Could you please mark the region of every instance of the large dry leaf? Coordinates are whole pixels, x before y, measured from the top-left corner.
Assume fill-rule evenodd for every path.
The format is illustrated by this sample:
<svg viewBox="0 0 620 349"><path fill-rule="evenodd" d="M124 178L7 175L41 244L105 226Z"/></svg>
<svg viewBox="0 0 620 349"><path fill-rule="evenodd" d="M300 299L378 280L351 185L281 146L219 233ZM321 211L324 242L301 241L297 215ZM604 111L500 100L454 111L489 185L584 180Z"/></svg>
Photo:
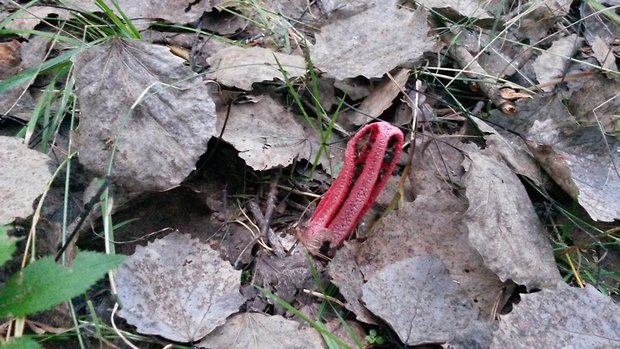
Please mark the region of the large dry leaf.
<svg viewBox="0 0 620 349"><path fill-rule="evenodd" d="M384 218L376 227L372 236L362 244L357 251L340 250L328 267L329 275L345 296L347 308L353 311L361 321L372 323L377 322L364 308L360 302L362 285L364 281L389 264L412 257L431 255L438 256L449 271L451 276L466 292L467 300L478 307L482 318L489 318L498 294L502 288L502 284L495 274L486 268L480 255L469 243L467 232L461 221L467 206L464 200L454 195L452 183L458 184L462 173L461 164L463 156L457 147L476 149L472 144L450 144L446 141L429 146L416 145L417 150L428 149L414 159L416 166L412 168L416 200L411 203L405 203L403 207Z"/></svg>
<svg viewBox="0 0 620 349"><path fill-rule="evenodd" d="M288 320L279 315L271 316L258 313L245 313L235 315L228 319L225 324L219 327L202 340L197 346L201 348L223 349L234 348L261 349L279 349L296 348L298 349L323 348L322 337L317 331L311 328L300 328L300 324L292 320Z"/></svg>
<svg viewBox="0 0 620 349"><path fill-rule="evenodd" d="M80 162L89 169L100 175L106 174L115 138L121 136L114 158L112 175L116 183L135 190L164 190L177 185L195 168L196 161L206 150L209 139L214 134L216 122L215 107L203 82L180 58L170 53L167 48L139 41L114 38L103 44L86 49L73 58L78 96L81 109L80 123L77 134Z"/></svg>
<svg viewBox="0 0 620 349"><path fill-rule="evenodd" d="M420 58L424 52L432 49L435 41L427 36L429 29L425 11L412 12L398 7L395 0L377 2L373 7L360 13L324 26L316 37L316 44L311 52L312 61L318 67L337 79L343 79L360 75L367 77L380 77L397 66L414 62Z"/></svg>
<svg viewBox="0 0 620 349"><path fill-rule="evenodd" d="M464 165L469 174L465 177L466 196L470 204L463 220L467 227L470 241L483 257L486 265L504 281L510 279L519 284L525 285L528 289L546 287L557 284L560 278L546 233L522 184L514 173L503 163L484 153L470 153Z"/></svg>
<svg viewBox="0 0 620 349"><path fill-rule="evenodd" d="M614 348L620 347L620 307L610 298L601 294L593 287L589 285L584 289L573 288L561 282L556 289L545 289L537 293L521 295L521 302L515 305L511 313L502 316L498 331L495 333L492 347L501 348Z"/></svg>
<svg viewBox="0 0 620 349"><path fill-rule="evenodd" d="M466 328L471 320L477 318L478 310L467 299L466 292L456 283L452 279L440 259L434 256L423 256L406 259L387 266L382 270L373 275L363 287L363 300L367 308L387 322L395 331L403 342L408 345L416 345L428 343L439 343L444 342L451 338L456 331Z"/></svg>
<svg viewBox="0 0 620 349"><path fill-rule="evenodd" d="M233 46L218 51L206 61L210 64L210 72L207 77L227 86L233 86L245 90L252 90L252 84L256 82L271 81L274 79L284 80L283 74L280 70L280 65L290 79L305 75L306 71L306 64L304 58L300 56L276 53L269 49L257 47L245 48Z"/></svg>
<svg viewBox="0 0 620 349"><path fill-rule="evenodd" d="M498 112L493 112L492 121L524 136L531 151L540 164L565 191L578 200L579 204L586 210L592 219L602 221L612 221L620 218L620 143L615 137L604 135L598 124L579 126L562 102L555 95L528 101L517 101L516 105L518 112L510 118L505 118Z"/></svg>
<svg viewBox="0 0 620 349"><path fill-rule="evenodd" d="M562 77L568 64L570 59L580 45L582 39L578 37L576 33L568 36L555 40L550 48L542 53L532 64L537 78L540 83L547 83L554 79ZM554 90L555 84L541 88L548 92Z"/></svg>
<svg viewBox="0 0 620 349"><path fill-rule="evenodd" d="M118 0L116 1L126 16L132 19L163 19L175 23L183 24L195 21L201 17L205 11L209 11L220 1L214 0L202 0L198 1L186 0L169 1L159 0ZM102 11L92 0L65 0L63 5L89 12ZM111 0L103 0L106 4L117 13L115 6Z"/></svg>
<svg viewBox="0 0 620 349"><path fill-rule="evenodd" d="M186 234L172 233L162 239L157 240L146 247L137 247L136 252L121 265L117 272L118 296L123 307L119 313L129 323L137 327L139 333L157 335L179 342L196 342L225 322L226 318L237 311L245 299L239 292L241 271L234 270L230 264L219 258L219 253Z"/></svg>
<svg viewBox="0 0 620 349"><path fill-rule="evenodd" d="M251 167L256 170L264 170L276 167L289 165L297 158L313 161L320 148L320 144L314 131L301 120L269 96L265 95L258 98L257 103L232 104L222 139L233 145L239 152L239 156ZM323 152L320 162L327 171L331 173L329 158ZM218 130L224 126L227 110L220 110L218 124Z"/></svg>
<svg viewBox="0 0 620 349"><path fill-rule="evenodd" d="M2 169L0 172L0 203L0 224L7 224L12 222L16 218L23 218L27 217L33 213L33 201L44 192L50 179L52 174L49 166L49 157L37 151L29 149L23 143L23 139L12 137L0 136L0 162Z"/></svg>

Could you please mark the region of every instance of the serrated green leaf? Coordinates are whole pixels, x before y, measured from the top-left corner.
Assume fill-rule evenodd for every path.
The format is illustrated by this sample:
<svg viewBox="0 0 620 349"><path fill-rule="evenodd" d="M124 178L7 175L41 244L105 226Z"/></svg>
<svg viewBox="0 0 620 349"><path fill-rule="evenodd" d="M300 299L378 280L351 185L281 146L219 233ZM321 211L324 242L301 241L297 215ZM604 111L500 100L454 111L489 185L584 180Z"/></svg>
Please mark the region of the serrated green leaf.
<svg viewBox="0 0 620 349"><path fill-rule="evenodd" d="M40 259L30 264L20 273L12 275L0 291L0 318L7 315L22 316L49 309L60 302L68 300L85 291L108 271L121 263L125 257L121 255L110 255L94 252L82 252L77 255L70 269L55 263L51 256Z"/></svg>
<svg viewBox="0 0 620 349"><path fill-rule="evenodd" d="M40 344L33 339L29 337L20 337L16 338L12 338L6 343L0 344L0 349L39 349L41 348Z"/></svg>
<svg viewBox="0 0 620 349"><path fill-rule="evenodd" d="M4 265L10 259L16 248L16 242L19 240L8 236L5 227L0 225L0 266Z"/></svg>

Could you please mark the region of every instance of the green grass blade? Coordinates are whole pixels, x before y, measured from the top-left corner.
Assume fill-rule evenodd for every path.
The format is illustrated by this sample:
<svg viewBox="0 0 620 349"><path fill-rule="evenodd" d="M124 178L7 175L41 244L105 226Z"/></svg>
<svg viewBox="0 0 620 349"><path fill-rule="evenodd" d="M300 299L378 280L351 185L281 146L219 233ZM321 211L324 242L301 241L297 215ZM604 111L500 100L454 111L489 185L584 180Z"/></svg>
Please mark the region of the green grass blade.
<svg viewBox="0 0 620 349"><path fill-rule="evenodd" d="M8 89L16 86L26 81L35 77L40 73L56 68L60 65L69 63L70 58L82 49L80 48L74 48L76 49L71 49L64 52L59 55L44 62L39 65L26 69L19 73L0 81L0 93Z"/></svg>

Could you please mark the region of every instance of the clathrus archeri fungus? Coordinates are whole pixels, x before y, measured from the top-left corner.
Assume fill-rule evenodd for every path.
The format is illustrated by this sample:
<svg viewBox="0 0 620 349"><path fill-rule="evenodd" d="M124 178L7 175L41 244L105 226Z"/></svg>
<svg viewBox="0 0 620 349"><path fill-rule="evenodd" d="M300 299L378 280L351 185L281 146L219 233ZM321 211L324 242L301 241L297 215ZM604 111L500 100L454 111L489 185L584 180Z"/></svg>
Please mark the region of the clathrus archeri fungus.
<svg viewBox="0 0 620 349"><path fill-rule="evenodd" d="M299 238L311 254L330 254L346 240L366 212L375 200L391 175L400 155L403 144L403 134L399 129L386 122L381 121L367 125L360 130L347 144L342 169L320 202L310 219L301 230Z"/></svg>

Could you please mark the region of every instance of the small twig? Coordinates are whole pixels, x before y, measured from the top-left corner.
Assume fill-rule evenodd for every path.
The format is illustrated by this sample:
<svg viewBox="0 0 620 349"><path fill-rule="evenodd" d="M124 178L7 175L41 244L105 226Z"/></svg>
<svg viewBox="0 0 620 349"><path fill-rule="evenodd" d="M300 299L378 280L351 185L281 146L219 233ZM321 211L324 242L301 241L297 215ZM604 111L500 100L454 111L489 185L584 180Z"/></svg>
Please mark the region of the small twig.
<svg viewBox="0 0 620 349"><path fill-rule="evenodd" d="M345 304L339 300L333 297L317 292L306 289L302 289L304 293L315 297L324 300L337 304L342 307L345 307Z"/></svg>

